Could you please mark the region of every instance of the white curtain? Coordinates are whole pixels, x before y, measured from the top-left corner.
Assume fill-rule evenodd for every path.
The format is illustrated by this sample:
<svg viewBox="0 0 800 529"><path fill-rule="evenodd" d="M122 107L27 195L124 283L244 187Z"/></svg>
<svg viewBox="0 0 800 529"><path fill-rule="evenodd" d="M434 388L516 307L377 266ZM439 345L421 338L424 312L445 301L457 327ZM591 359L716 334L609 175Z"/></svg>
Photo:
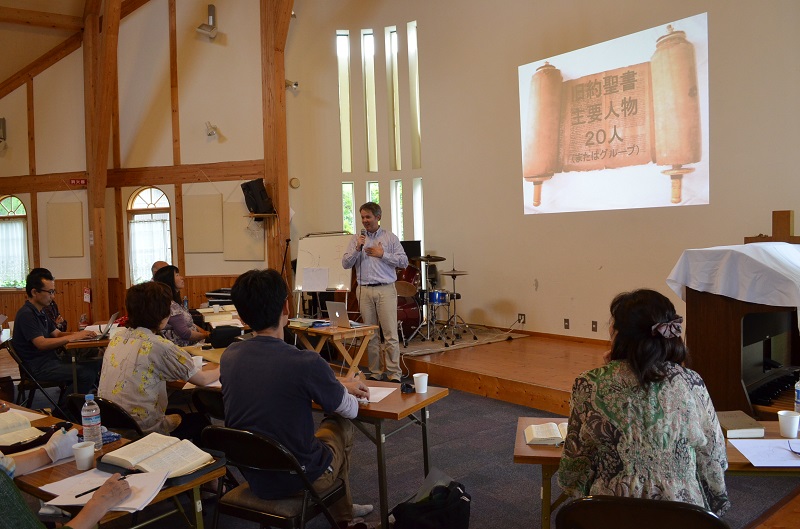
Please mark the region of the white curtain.
<svg viewBox="0 0 800 529"><path fill-rule="evenodd" d="M143 216L136 216L129 222L131 284L137 284L150 280L152 276L151 268L154 261L162 261L171 262L171 246L170 241L169 214L154 214Z"/></svg>
<svg viewBox="0 0 800 529"><path fill-rule="evenodd" d="M0 220L0 287L24 287L26 276L28 272L28 254L26 228L26 218L5 218Z"/></svg>

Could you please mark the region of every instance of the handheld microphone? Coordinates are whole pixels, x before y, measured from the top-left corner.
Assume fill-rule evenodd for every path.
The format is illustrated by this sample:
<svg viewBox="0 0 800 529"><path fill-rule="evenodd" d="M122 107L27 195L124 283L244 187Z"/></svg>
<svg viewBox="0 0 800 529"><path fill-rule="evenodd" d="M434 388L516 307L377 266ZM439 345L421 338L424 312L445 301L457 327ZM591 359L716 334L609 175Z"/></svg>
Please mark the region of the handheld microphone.
<svg viewBox="0 0 800 529"><path fill-rule="evenodd" d="M362 228L360 232L361 237L362 236L366 236L367 231L366 230L365 228ZM359 247L358 250L358 251L362 251L364 246L363 242Z"/></svg>

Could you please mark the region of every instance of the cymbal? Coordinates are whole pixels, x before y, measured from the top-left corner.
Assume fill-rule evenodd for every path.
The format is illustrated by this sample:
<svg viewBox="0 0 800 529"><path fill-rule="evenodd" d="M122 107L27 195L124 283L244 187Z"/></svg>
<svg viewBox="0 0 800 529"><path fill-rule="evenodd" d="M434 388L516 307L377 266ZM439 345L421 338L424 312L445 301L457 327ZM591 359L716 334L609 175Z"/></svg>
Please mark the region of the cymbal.
<svg viewBox="0 0 800 529"><path fill-rule="evenodd" d="M469 275L467 271L462 271L454 269L449 271L439 272L440 275L443 275L453 277L465 275Z"/></svg>
<svg viewBox="0 0 800 529"><path fill-rule="evenodd" d="M441 262L446 260L446 258L438 256L428 255L424 255L426 256L422 256L409 258L410 261L417 261L431 263Z"/></svg>

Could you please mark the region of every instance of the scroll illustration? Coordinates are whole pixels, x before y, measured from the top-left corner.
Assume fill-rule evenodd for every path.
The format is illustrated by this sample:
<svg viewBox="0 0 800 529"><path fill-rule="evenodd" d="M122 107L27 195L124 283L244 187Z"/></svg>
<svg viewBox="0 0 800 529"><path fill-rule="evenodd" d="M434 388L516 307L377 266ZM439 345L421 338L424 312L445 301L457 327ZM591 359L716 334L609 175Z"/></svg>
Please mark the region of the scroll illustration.
<svg viewBox="0 0 800 529"><path fill-rule="evenodd" d="M559 68L558 57L545 61L529 78L526 114L521 116L523 181L534 184L531 205L536 208L548 202L547 189L572 172L595 172L655 164L659 168L643 173L640 179L669 177L671 190L665 190L671 204L681 204L683 177L695 170L694 164L702 161L704 142L701 115L701 100L707 105L707 94L703 94L699 83L695 46L677 22L659 30L662 34L654 40L648 35L652 56L646 61L570 78ZM623 201L615 201L616 196L634 192L607 176L605 184L596 182L598 199L608 194L609 209L626 208ZM561 200L568 200L570 189L560 189ZM520 84L527 82L520 67ZM621 55L626 51L624 46L618 46ZM707 172L704 176L707 196ZM707 83L707 71L703 78Z"/></svg>

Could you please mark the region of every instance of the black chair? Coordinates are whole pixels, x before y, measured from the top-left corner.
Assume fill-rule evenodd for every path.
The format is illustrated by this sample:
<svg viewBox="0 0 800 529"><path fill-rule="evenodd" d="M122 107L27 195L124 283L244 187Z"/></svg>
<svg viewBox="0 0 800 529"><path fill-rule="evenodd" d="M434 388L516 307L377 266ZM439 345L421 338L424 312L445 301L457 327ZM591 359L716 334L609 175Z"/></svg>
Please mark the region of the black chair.
<svg viewBox="0 0 800 529"><path fill-rule="evenodd" d="M224 421L224 408L221 388L205 387L195 387L191 396L193 406L197 411L206 415L210 419L214 419Z"/></svg>
<svg viewBox="0 0 800 529"><path fill-rule="evenodd" d="M556 515L556 529L639 529L643 527L650 529L729 529L729 525L713 513L701 507L688 503L672 501L597 495L585 497L563 506Z"/></svg>
<svg viewBox="0 0 800 529"><path fill-rule="evenodd" d="M17 364L19 369L20 377L17 389L17 395L16 404L31 408L34 400L36 389L40 390L43 394L59 413L66 419L67 416L61 408L65 394L65 390L69 382L63 381L38 380L33 376L15 350L11 341L9 340L0 345L0 349L6 349L11 357ZM44 388L59 388L59 397L57 403Z"/></svg>
<svg viewBox="0 0 800 529"><path fill-rule="evenodd" d="M134 418L121 407L115 403L107 399L95 396L94 400L98 405L100 409L101 419L102 424L110 430L116 431L126 438L135 440L145 436L145 434ZM80 424L81 420L81 409L85 401L85 394L73 393L66 397L68 411L76 423Z"/></svg>
<svg viewBox="0 0 800 529"><path fill-rule="evenodd" d="M259 523L263 526L271 526L283 528L304 528L307 521L323 512L332 528L337 526L328 508L345 496L344 482L339 478L332 487L320 493L316 492L301 466L293 454L278 442L263 435L225 427L209 426L202 431L203 444L208 448L225 452L228 464L240 469L246 469L258 471L295 473L302 479L303 491L287 498L275 500L264 500L257 497L250 489L249 484L245 483L223 495L221 482L212 528L216 528L219 512L235 517Z"/></svg>

